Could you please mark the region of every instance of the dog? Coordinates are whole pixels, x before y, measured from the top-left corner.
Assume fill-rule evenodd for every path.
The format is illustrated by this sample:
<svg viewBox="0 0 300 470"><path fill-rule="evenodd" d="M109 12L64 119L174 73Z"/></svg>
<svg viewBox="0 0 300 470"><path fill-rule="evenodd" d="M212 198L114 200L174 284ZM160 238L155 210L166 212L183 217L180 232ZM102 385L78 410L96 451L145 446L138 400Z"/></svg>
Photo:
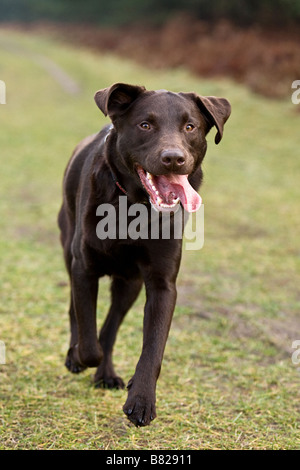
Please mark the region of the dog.
<svg viewBox="0 0 300 470"><path fill-rule="evenodd" d="M101 112L112 121L96 134L86 138L76 147L65 171L63 186L63 200L58 219L65 262L71 284L70 317L71 340L65 364L72 373L78 373L89 367L96 367L95 385L109 388L124 388L124 382L115 372L112 360L112 352L118 329L144 284L146 295L144 314L142 351L133 376L127 384L128 396L122 410L135 426L147 426L156 416L156 384L160 372L163 356L176 301L176 280L181 260L182 240L171 235L168 239L162 237L154 238L120 237L119 230L114 237L98 238L96 229L99 222L98 207L104 203L118 210L121 196L126 197L128 206L140 204L159 213L169 212L171 224L176 210L179 206L188 212L197 211L202 201L198 192L203 176L201 165L207 149L206 135L212 127L216 128L215 144L219 143L223 135L223 127L231 112L231 106L225 98L201 96L195 93L176 93L165 90L149 91L142 86L118 83L96 92L94 99ZM99 278L106 275L111 276L111 305L105 321L97 338L96 313Z"/></svg>

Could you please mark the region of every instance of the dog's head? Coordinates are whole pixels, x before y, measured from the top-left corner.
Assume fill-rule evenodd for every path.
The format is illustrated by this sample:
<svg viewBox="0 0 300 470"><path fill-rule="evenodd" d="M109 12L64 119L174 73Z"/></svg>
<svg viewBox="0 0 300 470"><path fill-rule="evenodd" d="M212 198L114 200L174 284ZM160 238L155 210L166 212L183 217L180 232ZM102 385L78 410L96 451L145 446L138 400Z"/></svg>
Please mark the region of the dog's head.
<svg viewBox="0 0 300 470"><path fill-rule="evenodd" d="M172 211L179 202L190 212L197 210L201 203L201 198L190 184L189 178L200 166L205 155L207 146L205 136L214 125L217 130L215 141L218 145L223 135L223 127L231 112L230 102L223 98L200 96L194 93L175 93L164 90L154 91L148 91L143 87L117 83L108 88L97 91L95 95L95 101L102 112L112 120L116 133L116 145L117 151L123 163L148 193L152 205L159 210L168 210Z"/></svg>

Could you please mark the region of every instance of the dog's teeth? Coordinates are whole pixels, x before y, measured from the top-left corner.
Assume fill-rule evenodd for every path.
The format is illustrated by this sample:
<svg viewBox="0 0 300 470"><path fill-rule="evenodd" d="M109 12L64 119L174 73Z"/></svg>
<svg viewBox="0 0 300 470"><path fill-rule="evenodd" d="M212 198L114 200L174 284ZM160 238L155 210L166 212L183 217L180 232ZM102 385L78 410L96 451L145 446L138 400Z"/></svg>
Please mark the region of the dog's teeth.
<svg viewBox="0 0 300 470"><path fill-rule="evenodd" d="M155 192L156 191L156 187L153 185L152 184L152 188Z"/></svg>
<svg viewBox="0 0 300 470"><path fill-rule="evenodd" d="M171 209L175 207L177 203L171 204L162 203L159 205L163 208Z"/></svg>
<svg viewBox="0 0 300 470"><path fill-rule="evenodd" d="M159 191L157 190L155 191L156 195L159 195Z"/></svg>
<svg viewBox="0 0 300 470"><path fill-rule="evenodd" d="M148 172L146 174L147 179L151 181L152 181L152 174Z"/></svg>
<svg viewBox="0 0 300 470"><path fill-rule="evenodd" d="M162 202L162 199L159 197L157 198L157 202L160 206Z"/></svg>

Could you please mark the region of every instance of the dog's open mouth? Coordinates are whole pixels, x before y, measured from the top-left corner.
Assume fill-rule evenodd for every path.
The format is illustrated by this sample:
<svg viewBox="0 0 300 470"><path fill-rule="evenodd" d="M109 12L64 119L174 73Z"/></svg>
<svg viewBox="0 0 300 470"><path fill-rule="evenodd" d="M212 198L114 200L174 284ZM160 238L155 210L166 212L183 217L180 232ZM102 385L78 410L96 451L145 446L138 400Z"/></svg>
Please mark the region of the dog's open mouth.
<svg viewBox="0 0 300 470"><path fill-rule="evenodd" d="M194 212L198 210L202 202L201 198L197 192L193 189L188 180L188 175L169 174L165 175L154 175L144 170L141 166L137 166L137 172L143 185L143 186L149 195L151 204L156 210L163 211L175 211L177 205L181 202L182 205L187 212Z"/></svg>

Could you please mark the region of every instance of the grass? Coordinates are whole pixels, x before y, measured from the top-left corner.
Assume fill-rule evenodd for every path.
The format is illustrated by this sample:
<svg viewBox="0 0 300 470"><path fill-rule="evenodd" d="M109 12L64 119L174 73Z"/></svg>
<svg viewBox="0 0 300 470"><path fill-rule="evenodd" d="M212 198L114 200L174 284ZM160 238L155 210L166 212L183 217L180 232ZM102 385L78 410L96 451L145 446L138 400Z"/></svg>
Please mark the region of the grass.
<svg viewBox="0 0 300 470"><path fill-rule="evenodd" d="M225 79L216 81L194 78L182 69L151 73L147 69L108 55L98 55L41 37L6 31L0 31L0 79L7 83L7 104L0 106L1 133L0 237L1 279L0 338L6 345L6 364L0 367L0 449L179 449L299 449L299 391L300 377L291 359L293 341L299 338L299 194L299 168L298 145L299 117L290 101L271 101L253 95L245 88ZM109 391L94 389L91 379L94 371L90 369L78 376L70 375L63 365L70 337L67 314L69 291L59 243L56 219L61 199L61 180L66 163L74 147L81 138L96 131L107 121L99 112L93 101L94 91L116 81L143 84L148 88L191 91L228 97L234 112L225 127L224 139L218 147L213 144L214 133L209 134L209 149L204 163L205 179L201 192L205 205L205 241L203 249L197 252L184 251L178 286L178 302L166 350L157 392L158 418L147 428L137 429L128 422L122 410L127 391ZM115 366L125 381L130 380L141 348L143 293L122 325L115 349ZM79 94L68 94L35 58L42 53L64 69L80 86ZM101 282L99 305L99 325L108 309L108 280Z"/></svg>

